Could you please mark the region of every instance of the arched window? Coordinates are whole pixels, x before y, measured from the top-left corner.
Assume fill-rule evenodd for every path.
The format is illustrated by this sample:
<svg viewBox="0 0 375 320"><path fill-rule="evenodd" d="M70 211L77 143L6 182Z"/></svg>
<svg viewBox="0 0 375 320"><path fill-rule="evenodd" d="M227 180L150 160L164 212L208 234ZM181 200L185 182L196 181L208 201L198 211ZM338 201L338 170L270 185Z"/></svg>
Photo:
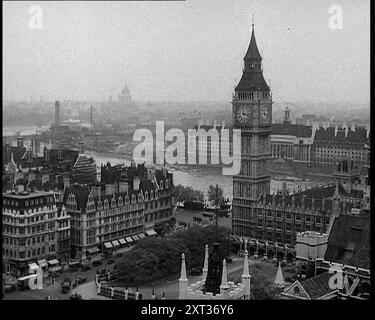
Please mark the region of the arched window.
<svg viewBox="0 0 375 320"><path fill-rule="evenodd" d="M294 286L294 293L295 295L299 295L300 293L300 289L297 285L295 288Z"/></svg>

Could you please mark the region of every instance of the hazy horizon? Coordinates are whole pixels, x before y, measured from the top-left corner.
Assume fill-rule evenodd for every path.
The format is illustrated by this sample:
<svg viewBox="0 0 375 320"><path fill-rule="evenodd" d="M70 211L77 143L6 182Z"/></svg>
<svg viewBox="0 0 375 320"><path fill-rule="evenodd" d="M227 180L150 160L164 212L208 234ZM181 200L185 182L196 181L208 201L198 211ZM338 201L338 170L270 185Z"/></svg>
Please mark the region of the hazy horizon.
<svg viewBox="0 0 375 320"><path fill-rule="evenodd" d="M79 100L106 101L110 93L115 100L126 83L134 99L138 101L203 102L230 102L234 85L241 77L243 60L250 38L252 17L254 13L256 39L263 58L263 71L266 81L270 79L274 102L284 102L370 104L370 10L369 1L342 0L333 2L321 0L313 2L304 0L236 1L231 2L212 0L201 2L197 0L181 2L3 2L3 100L10 100L39 101L41 94L46 101L63 100ZM328 29L329 7L335 3L343 8L343 30L332 30ZM29 7L36 4L42 6L44 29L34 30L28 28Z"/></svg>

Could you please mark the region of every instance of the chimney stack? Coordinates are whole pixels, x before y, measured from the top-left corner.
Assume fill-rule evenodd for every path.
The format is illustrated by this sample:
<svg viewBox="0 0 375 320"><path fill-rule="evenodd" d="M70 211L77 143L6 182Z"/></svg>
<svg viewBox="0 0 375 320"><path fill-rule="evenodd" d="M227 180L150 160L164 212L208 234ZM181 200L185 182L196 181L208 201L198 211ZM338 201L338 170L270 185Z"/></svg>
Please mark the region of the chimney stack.
<svg viewBox="0 0 375 320"><path fill-rule="evenodd" d="M201 119L199 119L198 124L198 130L203 124L203 120Z"/></svg>
<svg viewBox="0 0 375 320"><path fill-rule="evenodd" d="M106 184L105 187L105 195L113 195L115 192L115 186L112 184Z"/></svg>
<svg viewBox="0 0 375 320"><path fill-rule="evenodd" d="M65 177L63 178L64 184L64 188L69 188L70 186L70 178L69 177Z"/></svg>
<svg viewBox="0 0 375 320"><path fill-rule="evenodd" d="M139 190L140 181L139 177L135 176L137 177L134 177L133 184L133 190L135 191Z"/></svg>
<svg viewBox="0 0 375 320"><path fill-rule="evenodd" d="M122 193L126 193L124 192L128 193L128 183L124 181L120 181L119 184L119 192Z"/></svg>
<svg viewBox="0 0 375 320"><path fill-rule="evenodd" d="M58 127L60 126L60 103L61 102L57 101L55 103L55 126Z"/></svg>
<svg viewBox="0 0 375 320"><path fill-rule="evenodd" d="M17 147L19 148L23 148L24 146L24 138L22 137L18 137L17 140Z"/></svg>

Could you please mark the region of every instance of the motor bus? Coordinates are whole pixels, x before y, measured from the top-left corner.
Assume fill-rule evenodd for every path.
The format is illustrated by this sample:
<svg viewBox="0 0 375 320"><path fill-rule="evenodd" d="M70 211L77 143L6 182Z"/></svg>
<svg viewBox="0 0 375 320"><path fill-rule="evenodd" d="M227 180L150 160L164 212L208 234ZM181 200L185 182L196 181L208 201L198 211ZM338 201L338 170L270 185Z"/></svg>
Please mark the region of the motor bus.
<svg viewBox="0 0 375 320"><path fill-rule="evenodd" d="M17 284L18 286L18 290L20 290L22 291L26 289L30 289L29 285L30 279L33 279L34 282L32 283L37 284L37 275L35 274L30 274L32 275L23 276L25 277L18 278Z"/></svg>

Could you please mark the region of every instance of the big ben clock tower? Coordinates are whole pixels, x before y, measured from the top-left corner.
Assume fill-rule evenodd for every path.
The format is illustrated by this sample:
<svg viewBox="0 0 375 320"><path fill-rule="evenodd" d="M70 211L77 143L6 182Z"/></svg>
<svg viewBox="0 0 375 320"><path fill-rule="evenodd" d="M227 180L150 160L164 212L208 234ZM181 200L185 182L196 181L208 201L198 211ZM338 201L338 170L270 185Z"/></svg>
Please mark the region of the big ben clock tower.
<svg viewBox="0 0 375 320"><path fill-rule="evenodd" d="M263 76L262 69L262 58L257 47L253 23L250 43L244 58L243 74L239 82L234 91L232 102L233 126L234 129L241 129L241 169L239 174L233 177L233 233L238 236L255 237L252 225L255 221L252 209L258 200L261 194L270 194L270 181L268 161L271 156L270 147L270 138L272 118L272 98L270 90Z"/></svg>

